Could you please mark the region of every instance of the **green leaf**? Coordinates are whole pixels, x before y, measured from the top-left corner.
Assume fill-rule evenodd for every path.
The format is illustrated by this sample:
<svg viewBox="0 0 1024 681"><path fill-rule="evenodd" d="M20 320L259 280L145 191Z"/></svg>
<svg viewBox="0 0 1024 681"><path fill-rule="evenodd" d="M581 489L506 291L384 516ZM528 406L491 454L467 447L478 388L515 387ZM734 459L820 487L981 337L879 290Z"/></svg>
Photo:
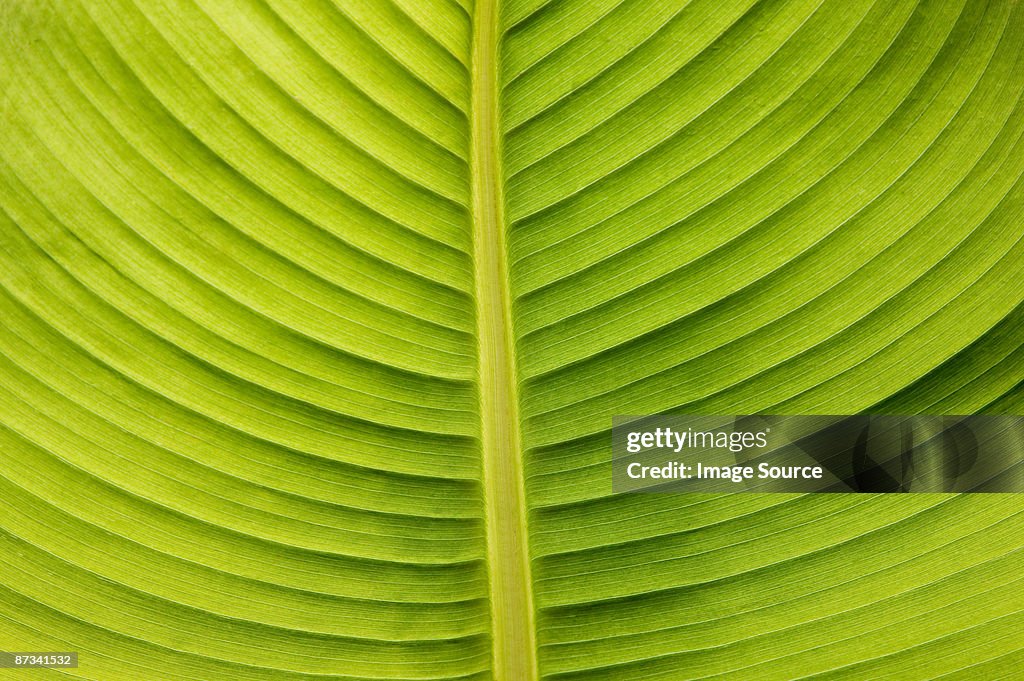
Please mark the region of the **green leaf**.
<svg viewBox="0 0 1024 681"><path fill-rule="evenodd" d="M0 14L0 651L79 651L78 669L35 670L34 677L110 680L383 679L1016 679L1024 662L1024 500L1016 495L612 495L608 433L615 413L1024 413L1024 5L1013 0L112 0L8 0Z"/></svg>

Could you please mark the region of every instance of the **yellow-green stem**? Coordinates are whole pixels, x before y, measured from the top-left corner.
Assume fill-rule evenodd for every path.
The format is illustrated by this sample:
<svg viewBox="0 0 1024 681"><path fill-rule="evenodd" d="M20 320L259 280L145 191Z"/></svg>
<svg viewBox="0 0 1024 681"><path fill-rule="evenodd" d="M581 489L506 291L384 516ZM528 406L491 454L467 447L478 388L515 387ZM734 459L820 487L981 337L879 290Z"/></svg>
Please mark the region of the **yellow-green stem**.
<svg viewBox="0 0 1024 681"><path fill-rule="evenodd" d="M472 142L471 157L473 190L474 252L475 256L484 485L486 500L489 575L491 599L494 677L499 681L534 681L537 677L536 645L522 463L514 346L511 323L511 303L507 272L501 165L501 138L498 115L498 0L478 0L475 10L472 73Z"/></svg>

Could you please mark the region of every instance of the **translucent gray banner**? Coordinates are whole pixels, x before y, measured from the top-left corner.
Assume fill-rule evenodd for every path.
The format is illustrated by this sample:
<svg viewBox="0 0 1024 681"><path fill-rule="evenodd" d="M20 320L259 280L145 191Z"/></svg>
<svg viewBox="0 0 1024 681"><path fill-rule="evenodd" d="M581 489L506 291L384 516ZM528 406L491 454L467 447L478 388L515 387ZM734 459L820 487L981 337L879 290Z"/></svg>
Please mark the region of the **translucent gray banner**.
<svg viewBox="0 0 1024 681"><path fill-rule="evenodd" d="M78 652L6 652L0 651L0 668L78 668Z"/></svg>
<svg viewBox="0 0 1024 681"><path fill-rule="evenodd" d="M684 492L856 492L877 493L918 492L1024 492L1024 416L981 415L965 416L708 416L662 415L613 417L613 492L679 493Z"/></svg>

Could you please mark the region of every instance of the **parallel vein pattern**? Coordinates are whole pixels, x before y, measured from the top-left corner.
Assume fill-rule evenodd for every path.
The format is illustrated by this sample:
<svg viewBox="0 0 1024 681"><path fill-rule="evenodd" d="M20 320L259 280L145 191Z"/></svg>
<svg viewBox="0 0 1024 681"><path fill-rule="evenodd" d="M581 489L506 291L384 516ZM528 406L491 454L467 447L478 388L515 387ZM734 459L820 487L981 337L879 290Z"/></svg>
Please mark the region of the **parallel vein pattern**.
<svg viewBox="0 0 1024 681"><path fill-rule="evenodd" d="M645 413L1024 413L1024 4L1008 0L13 0L0 5L0 650L79 650L80 668L30 672L40 679L142 680L459 679L1018 679L1024 660L1024 501L1015 496L611 495L608 444L612 415Z"/></svg>
<svg viewBox="0 0 1024 681"><path fill-rule="evenodd" d="M136 679L467 679L489 677L491 629L481 496L472 253L469 232L468 60L471 17L456 5L432 14L382 3L276 2L78 2L4 3L0 164L0 454L0 649L80 651L80 669L42 672L42 678Z"/></svg>
<svg viewBox="0 0 1024 681"><path fill-rule="evenodd" d="M507 203L541 671L551 679L1017 678L1024 599L1019 595L1024 503L1015 497L611 496L607 448L612 414L679 413L1021 412L1024 396L1024 220L1024 8L1013 2L590 2L508 3L503 46Z"/></svg>

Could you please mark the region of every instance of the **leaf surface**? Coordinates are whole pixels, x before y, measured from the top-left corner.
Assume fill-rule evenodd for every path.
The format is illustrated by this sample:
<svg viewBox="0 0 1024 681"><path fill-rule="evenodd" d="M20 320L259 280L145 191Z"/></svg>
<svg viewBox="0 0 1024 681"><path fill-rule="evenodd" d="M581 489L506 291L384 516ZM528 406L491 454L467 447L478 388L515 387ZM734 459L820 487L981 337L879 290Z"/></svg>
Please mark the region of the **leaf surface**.
<svg viewBox="0 0 1024 681"><path fill-rule="evenodd" d="M1013 495L612 495L608 445L612 415L647 413L1024 413L1024 6L1011 0L667 0L46 0L0 4L0 650L78 650L79 669L37 670L42 679L561 679L1014 678L1023 662L1024 501Z"/></svg>

